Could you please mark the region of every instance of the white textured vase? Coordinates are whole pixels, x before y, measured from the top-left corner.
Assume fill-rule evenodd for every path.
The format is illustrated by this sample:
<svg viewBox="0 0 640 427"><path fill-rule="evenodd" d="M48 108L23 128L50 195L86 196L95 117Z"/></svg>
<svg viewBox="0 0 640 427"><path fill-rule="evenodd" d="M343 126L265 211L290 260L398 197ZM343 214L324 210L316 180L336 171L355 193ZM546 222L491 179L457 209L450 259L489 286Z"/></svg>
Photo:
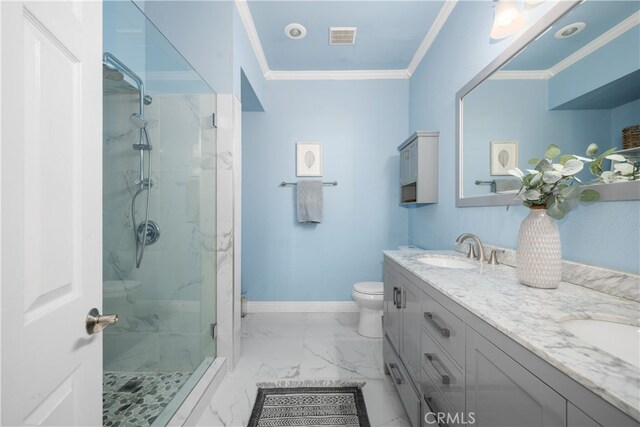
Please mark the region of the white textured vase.
<svg viewBox="0 0 640 427"><path fill-rule="evenodd" d="M562 268L561 263L561 246L560 237L557 225L554 219L548 215L544 207L538 208L531 208L530 214L521 222L518 238L516 264L517 279L523 284L531 287L552 289L557 287L561 279Z"/></svg>

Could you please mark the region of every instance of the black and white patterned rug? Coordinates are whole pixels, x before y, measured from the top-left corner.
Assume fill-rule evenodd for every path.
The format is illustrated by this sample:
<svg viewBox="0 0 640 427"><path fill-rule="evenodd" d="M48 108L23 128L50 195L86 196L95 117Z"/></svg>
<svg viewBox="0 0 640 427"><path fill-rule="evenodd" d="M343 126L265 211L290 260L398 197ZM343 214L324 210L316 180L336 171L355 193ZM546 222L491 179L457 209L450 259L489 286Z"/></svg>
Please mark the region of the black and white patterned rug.
<svg viewBox="0 0 640 427"><path fill-rule="evenodd" d="M369 421L361 388L356 386L347 386L345 387L298 387L276 388L258 388L258 395L247 427L270 426L285 426L289 427L300 426L331 426L370 427Z"/></svg>

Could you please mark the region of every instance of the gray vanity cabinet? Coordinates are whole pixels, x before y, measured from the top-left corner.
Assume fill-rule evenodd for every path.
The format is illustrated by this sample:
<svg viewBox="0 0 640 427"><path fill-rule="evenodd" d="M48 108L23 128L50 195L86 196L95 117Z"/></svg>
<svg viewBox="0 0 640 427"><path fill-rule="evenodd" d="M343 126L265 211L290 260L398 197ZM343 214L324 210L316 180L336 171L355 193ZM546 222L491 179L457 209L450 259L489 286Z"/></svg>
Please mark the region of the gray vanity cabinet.
<svg viewBox="0 0 640 427"><path fill-rule="evenodd" d="M466 411L475 413L476 426L497 427L560 427L566 425L566 400L525 368L471 328L467 326L466 359Z"/></svg>
<svg viewBox="0 0 640 427"><path fill-rule="evenodd" d="M400 346L400 355L414 384L418 384L420 378L421 364L420 352L421 320L420 314L421 308L421 292L417 286L412 283L406 278L400 274L402 289L402 309L401 314L402 330Z"/></svg>
<svg viewBox="0 0 640 427"><path fill-rule="evenodd" d="M400 333L401 329L400 320L400 308L397 302L401 296L402 289L398 279L399 273L385 262L384 273L384 290L383 313L383 326L384 334L386 335L396 351L400 349Z"/></svg>

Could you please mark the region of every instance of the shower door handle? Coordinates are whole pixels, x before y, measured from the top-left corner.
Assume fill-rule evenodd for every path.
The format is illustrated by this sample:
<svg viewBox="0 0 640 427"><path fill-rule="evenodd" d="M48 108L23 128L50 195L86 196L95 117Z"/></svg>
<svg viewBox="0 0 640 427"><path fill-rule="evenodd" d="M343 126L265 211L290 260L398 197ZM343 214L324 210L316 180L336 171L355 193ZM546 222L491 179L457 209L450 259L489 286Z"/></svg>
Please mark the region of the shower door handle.
<svg viewBox="0 0 640 427"><path fill-rule="evenodd" d="M89 312L85 321L86 325L86 332L90 335L100 332L107 327L115 324L118 320L118 314L106 315L100 315L98 308L92 308Z"/></svg>

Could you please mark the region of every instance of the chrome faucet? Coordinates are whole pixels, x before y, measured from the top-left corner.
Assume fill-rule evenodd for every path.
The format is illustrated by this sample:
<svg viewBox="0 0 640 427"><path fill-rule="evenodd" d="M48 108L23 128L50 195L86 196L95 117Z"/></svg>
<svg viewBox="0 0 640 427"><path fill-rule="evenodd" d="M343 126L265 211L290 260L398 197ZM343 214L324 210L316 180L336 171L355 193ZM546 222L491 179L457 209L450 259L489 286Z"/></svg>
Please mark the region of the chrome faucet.
<svg viewBox="0 0 640 427"><path fill-rule="evenodd" d="M465 240L470 238L474 240L477 247L477 251L472 243L470 245L469 250L467 256L469 258L474 258L480 261L486 261L486 258L484 248L478 236L474 234L470 233L464 233L456 238L456 243L463 243Z"/></svg>

